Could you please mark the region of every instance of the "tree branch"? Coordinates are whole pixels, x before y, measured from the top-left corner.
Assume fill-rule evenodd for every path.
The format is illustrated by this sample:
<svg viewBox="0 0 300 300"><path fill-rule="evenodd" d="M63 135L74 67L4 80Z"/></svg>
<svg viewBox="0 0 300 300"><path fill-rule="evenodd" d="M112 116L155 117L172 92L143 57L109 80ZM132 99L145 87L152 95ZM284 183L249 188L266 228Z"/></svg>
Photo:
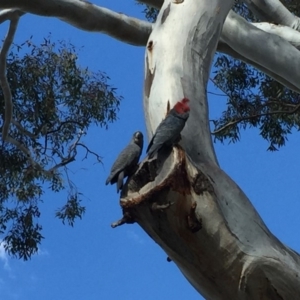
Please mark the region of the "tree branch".
<svg viewBox="0 0 300 300"><path fill-rule="evenodd" d="M218 51L231 56L235 58L243 61L246 63L250 64L256 68L269 76L273 78L288 88L299 93L300 93L300 88L298 88L289 82L289 81L257 63L247 58L234 50L224 42L220 40L218 44L217 51Z"/></svg>
<svg viewBox="0 0 300 300"><path fill-rule="evenodd" d="M59 126L56 129L52 130L46 132L47 135L50 134L60 131L62 127L68 124L75 124L82 128L85 126L81 123L77 121L72 120L68 120L66 121L60 122Z"/></svg>
<svg viewBox="0 0 300 300"><path fill-rule="evenodd" d="M88 151L96 156L99 161L100 156L99 156L95 153L91 151L84 145L80 143L79 143L81 138L85 133L84 131L80 130L75 141L71 144L68 150L68 155L64 156L60 153L56 152L56 153L60 158L61 160L58 164L57 162L54 166L47 170L43 167L36 161L34 159L32 156L30 149L29 149L21 143L15 139L8 135L6 141L11 144L24 153L27 158L32 166L41 172L47 175L51 176L54 171L61 167L66 165L75 160L76 154L77 156L77 151L76 147L79 145L85 147ZM31 133L26 131L18 122L14 121L13 122L18 129L23 133L33 138L35 137ZM51 157L53 160L55 164L54 157Z"/></svg>
<svg viewBox="0 0 300 300"><path fill-rule="evenodd" d="M289 11L279 0L243 0L248 6L251 11L257 16L261 17L263 21L268 21L287 26L292 28L298 30L300 29L300 19Z"/></svg>
<svg viewBox="0 0 300 300"><path fill-rule="evenodd" d="M63 166L65 166L70 163L70 162L75 161L75 155L72 156L68 157L67 157L64 159L59 163L54 166L55 167L50 168L47 172L51 173L58 169L59 168Z"/></svg>
<svg viewBox="0 0 300 300"><path fill-rule="evenodd" d="M6 141L12 144L18 149L23 152L33 167L38 169L40 171L47 173L47 171L43 169L43 167L37 162L33 159L31 153L29 149L27 148L21 143L13 138L9 136L7 136Z"/></svg>
<svg viewBox="0 0 300 300"><path fill-rule="evenodd" d="M80 29L95 32L102 32L122 41L133 45L144 46L152 30L152 24L148 22L133 18L87 2L79 0L33 0L29 1L17 0L1 0L0 4L0 8L4 8L19 9L23 11L42 16L52 17L56 17Z"/></svg>
<svg viewBox="0 0 300 300"><path fill-rule="evenodd" d="M287 26L279 25L264 22L262 23L252 23L254 26L266 32L277 35L284 39L290 43L299 50L300 48L300 32Z"/></svg>
<svg viewBox="0 0 300 300"><path fill-rule="evenodd" d="M81 143L77 143L77 146L80 146L86 149L86 154L84 158L83 159L83 160L87 158L88 154L89 153L95 156L98 162L102 163L102 159L101 156L100 156L96 153L95 152L90 150L87 146Z"/></svg>
<svg viewBox="0 0 300 300"><path fill-rule="evenodd" d="M20 17L21 16L25 14L25 13L17 9L5 9L0 11L0 24L7 20L12 20L10 19L15 18L16 14Z"/></svg>
<svg viewBox="0 0 300 300"><path fill-rule="evenodd" d="M292 110L282 111L282 110L267 112L269 113L256 114L249 116L239 118L233 121L228 122L227 124L216 130L211 133L214 135L215 135L225 130L230 127L235 125L243 121L249 120L262 117L264 116L280 114L286 114L288 115L293 114L298 110L300 109L300 104L297 105L293 107L295 108ZM281 103L281 104L285 105L282 103ZM291 105L286 105L289 106Z"/></svg>
<svg viewBox="0 0 300 300"><path fill-rule="evenodd" d="M10 87L7 79L6 72L6 57L10 47L13 41L14 37L17 27L19 19L19 14L17 10L10 15L11 21L10 19L10 24L9 29L4 41L0 54L0 82L3 92L4 99L5 103L5 108L4 123L2 129L2 137L3 141L7 139L10 125L12 117L13 109L12 97Z"/></svg>
<svg viewBox="0 0 300 300"><path fill-rule="evenodd" d="M84 131L80 130L77 136L77 138L70 146L68 150L68 154L66 157L62 157L61 160L61 162L57 164L48 170L47 172L52 172L60 167L64 166L73 161L75 161L75 158L77 154L77 152L76 148L81 138L85 133Z"/></svg>
<svg viewBox="0 0 300 300"><path fill-rule="evenodd" d="M230 11L224 23L220 42L224 42L232 49L250 61L254 62L285 80L298 89L300 89L300 70L295 62L300 60L300 52L288 42L278 36L263 31L257 28L232 11ZM254 45L260 45L256 47L254 52Z"/></svg>
<svg viewBox="0 0 300 300"><path fill-rule="evenodd" d="M12 124L16 126L16 127L22 134L26 135L31 138L34 139L36 139L38 136L38 134L34 134L28 131L24 128L23 127L20 123L13 119L11 121Z"/></svg>

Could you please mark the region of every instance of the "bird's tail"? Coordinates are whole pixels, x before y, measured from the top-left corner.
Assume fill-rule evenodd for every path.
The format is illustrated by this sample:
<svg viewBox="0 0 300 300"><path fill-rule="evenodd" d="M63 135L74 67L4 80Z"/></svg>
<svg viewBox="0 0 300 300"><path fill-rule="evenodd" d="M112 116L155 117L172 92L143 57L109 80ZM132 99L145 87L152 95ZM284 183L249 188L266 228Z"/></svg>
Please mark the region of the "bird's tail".
<svg viewBox="0 0 300 300"><path fill-rule="evenodd" d="M108 185L109 182L110 184L111 179L110 175L106 180L105 184Z"/></svg>
<svg viewBox="0 0 300 300"><path fill-rule="evenodd" d="M157 152L158 152L160 147L156 145L157 146L153 146L152 144L152 146L149 150L147 154L149 159L150 159L157 156Z"/></svg>

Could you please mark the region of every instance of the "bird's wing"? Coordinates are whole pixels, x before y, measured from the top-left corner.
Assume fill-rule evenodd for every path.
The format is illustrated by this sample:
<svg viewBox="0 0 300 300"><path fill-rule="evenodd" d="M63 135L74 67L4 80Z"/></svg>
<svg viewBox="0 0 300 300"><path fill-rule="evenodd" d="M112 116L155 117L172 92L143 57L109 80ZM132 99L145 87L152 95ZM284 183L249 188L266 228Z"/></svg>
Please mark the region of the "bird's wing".
<svg viewBox="0 0 300 300"><path fill-rule="evenodd" d="M128 146L123 149L112 166L110 174L106 181L106 184L110 183L109 182L113 183L117 181L117 177L115 178L116 175L127 167L131 165L133 161L137 159L137 154L139 150L140 152L140 147L135 144L129 144Z"/></svg>
<svg viewBox="0 0 300 300"><path fill-rule="evenodd" d="M162 141L160 142L163 143L165 139L164 132L165 134L168 130L169 124L170 126L170 121L168 117L166 117L159 125L156 130L154 135L153 136L147 148L146 152L148 153L148 152L153 145L157 144L158 141Z"/></svg>
<svg viewBox="0 0 300 300"><path fill-rule="evenodd" d="M148 154L150 154L156 152L160 147L166 143L171 142L178 137L178 136L182 130L185 124L185 121L180 118L172 116L170 116L163 120L158 127L155 134L152 138L149 144L147 150L147 154L150 150L151 153Z"/></svg>

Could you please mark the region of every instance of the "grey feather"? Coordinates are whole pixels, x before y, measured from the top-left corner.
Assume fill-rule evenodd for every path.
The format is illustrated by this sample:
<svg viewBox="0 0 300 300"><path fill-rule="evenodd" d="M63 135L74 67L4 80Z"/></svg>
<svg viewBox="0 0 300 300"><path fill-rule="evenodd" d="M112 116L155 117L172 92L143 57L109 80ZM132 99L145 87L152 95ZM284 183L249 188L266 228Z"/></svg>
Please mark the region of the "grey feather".
<svg viewBox="0 0 300 300"><path fill-rule="evenodd" d="M147 149L148 157L150 158L154 156L164 145L169 146L173 146L174 143L180 138L180 134L184 127L187 120L189 116L189 113L179 114L173 109L172 109L164 120L158 126L155 133L150 142Z"/></svg>
<svg viewBox="0 0 300 300"><path fill-rule="evenodd" d="M136 168L142 152L143 146L143 133L139 132L135 132L130 142L121 152L114 163L111 169L110 175L108 177L106 181L106 186L108 183L112 184L117 183L117 192L122 189L123 185L123 179L128 176L132 175Z"/></svg>

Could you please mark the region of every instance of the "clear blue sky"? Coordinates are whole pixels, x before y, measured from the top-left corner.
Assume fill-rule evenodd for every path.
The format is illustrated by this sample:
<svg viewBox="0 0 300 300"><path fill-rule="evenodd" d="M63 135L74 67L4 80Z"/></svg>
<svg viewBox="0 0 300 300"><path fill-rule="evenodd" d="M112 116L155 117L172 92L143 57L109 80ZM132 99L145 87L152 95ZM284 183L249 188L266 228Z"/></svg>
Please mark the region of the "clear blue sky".
<svg viewBox="0 0 300 300"><path fill-rule="evenodd" d="M113 162L120 151L128 142L133 132L137 130L145 131L142 103L144 49L124 44L102 34L81 31L58 20L25 15L20 22L15 41L18 45L33 34L33 40L38 43L51 32L52 40L65 39L79 47L84 47L79 53L81 66L107 72L120 94L124 96L119 115L119 120L110 126L108 131L93 127L85 138L85 143L102 156L104 165L96 164L93 157L82 162L80 158L70 167L74 173L72 178L85 197L86 213L83 220L76 222L74 228L62 225L60 221L54 218L55 210L64 204L67 195L63 192L58 194L47 191L41 208L44 240L40 249L40 253L27 262L9 258L0 250L0 298L4 300L51 300L55 299L90 300L103 299L108 300L123 299L127 300L202 299L181 274L175 265L166 261L166 254L135 224L112 229L109 224L122 216L114 186L105 186L104 183ZM222 168L241 186L273 233L286 244L299 252L300 242L298 231L300 227L300 183L299 133L295 132L289 139L288 145L278 152L272 153L266 151L268 144L263 141L256 130L252 129L242 133L241 143L233 144L215 144L217 155ZM134 1L106 0L94 2L105 7L134 16L142 18L142 7L135 5ZM209 95L211 119L219 116L226 103L226 98ZM6 34L7 22L0 26L1 39ZM215 91L213 87L209 85L209 91Z"/></svg>

